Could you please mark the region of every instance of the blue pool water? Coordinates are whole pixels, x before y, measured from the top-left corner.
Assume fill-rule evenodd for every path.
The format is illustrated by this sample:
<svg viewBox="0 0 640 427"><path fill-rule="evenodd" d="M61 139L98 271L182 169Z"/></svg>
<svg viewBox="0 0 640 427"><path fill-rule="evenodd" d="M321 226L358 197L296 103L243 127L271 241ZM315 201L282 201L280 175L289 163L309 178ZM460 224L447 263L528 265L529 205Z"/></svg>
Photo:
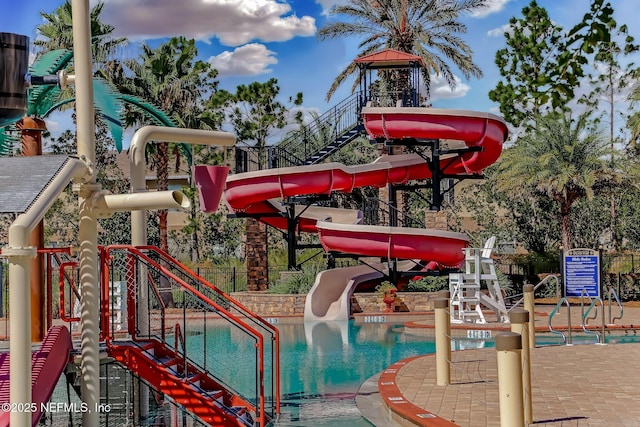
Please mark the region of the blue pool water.
<svg viewBox="0 0 640 427"><path fill-rule="evenodd" d="M371 425L361 415L355 404L355 396L361 385L370 377L381 372L390 365L402 359L436 352L432 337L407 334L402 325L387 323L360 323L350 322L329 322L282 324L277 325L280 333L281 415L277 426L338 426L363 427ZM206 337L199 335L188 337L189 357L198 361L197 348L202 348L206 338L206 348L217 348L215 364L219 372L227 372L231 382L226 382L239 392L251 391L255 384L255 374L252 343L230 333L228 328L221 327L208 329ZM475 348L493 344L482 340L454 340L454 349Z"/></svg>
<svg viewBox="0 0 640 427"><path fill-rule="evenodd" d="M406 334L402 326L388 323L374 323L358 324L350 322L331 322L279 325L280 336L282 405L279 426L342 426L363 427L372 425L362 417L355 404L355 395L364 381L401 359L435 352L435 345L430 337ZM484 341L455 340L454 347L475 348L486 345Z"/></svg>

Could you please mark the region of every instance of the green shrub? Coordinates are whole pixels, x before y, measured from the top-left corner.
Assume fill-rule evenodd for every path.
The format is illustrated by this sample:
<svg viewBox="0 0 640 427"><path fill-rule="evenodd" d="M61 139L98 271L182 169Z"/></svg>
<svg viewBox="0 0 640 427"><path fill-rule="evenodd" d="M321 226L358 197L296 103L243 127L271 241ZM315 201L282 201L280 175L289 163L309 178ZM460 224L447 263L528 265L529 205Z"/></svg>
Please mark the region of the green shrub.
<svg viewBox="0 0 640 427"><path fill-rule="evenodd" d="M319 265L311 265L297 272L292 272L286 275L281 279L276 280L270 283L268 291L269 293L278 294L305 294L309 292L315 282L316 275L324 269Z"/></svg>
<svg viewBox="0 0 640 427"><path fill-rule="evenodd" d="M408 283L405 290L411 292L436 292L442 290L448 290L449 288L448 276L424 276L417 280L413 280Z"/></svg>

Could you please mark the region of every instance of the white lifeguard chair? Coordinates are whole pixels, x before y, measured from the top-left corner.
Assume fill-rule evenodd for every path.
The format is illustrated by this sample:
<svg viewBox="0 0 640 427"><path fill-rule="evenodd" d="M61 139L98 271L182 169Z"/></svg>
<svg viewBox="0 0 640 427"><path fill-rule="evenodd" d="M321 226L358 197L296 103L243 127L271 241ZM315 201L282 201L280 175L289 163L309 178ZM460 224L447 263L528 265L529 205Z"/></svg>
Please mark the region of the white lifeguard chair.
<svg viewBox="0 0 640 427"><path fill-rule="evenodd" d="M496 236L492 236L485 243L484 248L465 248L465 273L453 273L449 275L450 295L450 305L451 321L458 323L487 323L482 310L482 305L494 311L499 322L508 323L509 317L500 286L491 254L495 245ZM486 283L488 294L481 292L481 286L482 280Z"/></svg>

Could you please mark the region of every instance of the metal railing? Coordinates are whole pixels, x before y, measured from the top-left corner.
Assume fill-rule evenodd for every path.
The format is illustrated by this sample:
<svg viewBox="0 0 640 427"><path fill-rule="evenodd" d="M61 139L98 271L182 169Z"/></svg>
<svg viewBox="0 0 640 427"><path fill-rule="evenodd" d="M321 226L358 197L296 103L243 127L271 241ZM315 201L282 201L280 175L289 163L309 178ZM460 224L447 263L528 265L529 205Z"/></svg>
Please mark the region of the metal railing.
<svg viewBox="0 0 640 427"><path fill-rule="evenodd" d="M616 320L621 320L624 314L624 309L622 304L617 293L613 288L609 288L607 292L608 308L609 306L608 315L608 325L614 325ZM612 316L612 296L615 301L619 309L619 316Z"/></svg>
<svg viewBox="0 0 640 427"><path fill-rule="evenodd" d="M594 335L596 339L596 343L604 344L606 335L604 311L604 303L601 297L592 298L588 295L587 291L583 289L581 293L581 314L582 328L585 333ZM589 320L596 320L598 317L597 303L599 302L602 309L601 333L596 330L592 330L588 329ZM588 300L590 304L585 311L585 300ZM593 310L593 316L590 315Z"/></svg>
<svg viewBox="0 0 640 427"><path fill-rule="evenodd" d="M310 123L293 132L280 143L270 148L269 159L269 168L276 168L301 165L308 159L333 143L355 127L360 125L360 112L365 100L361 91L357 91L315 119Z"/></svg>
<svg viewBox="0 0 640 427"><path fill-rule="evenodd" d="M279 354L277 329L251 312L165 253L154 247L111 246L103 250L102 259L103 278L108 278L108 283L103 284L101 324L108 329L107 342L125 337L135 340L155 339L161 342L190 365L194 366L230 391L255 406L260 425L265 425L265 420L274 418L279 411ZM118 330L114 314L117 309L126 311L127 324L125 330ZM115 304L114 291L123 286L127 287L120 296L119 309ZM184 337L184 346L176 336L176 332ZM222 346L231 346L230 340L233 348L226 352Z"/></svg>
<svg viewBox="0 0 640 427"><path fill-rule="evenodd" d="M550 284L555 284L555 296L560 297L562 292L561 288L561 284L559 275L551 274L544 278L539 283L534 286L534 293L540 288L544 286L545 287ZM509 312L524 302L524 293L520 293L518 294L512 295L505 297L505 300L510 300L518 298L515 302L512 303L508 310Z"/></svg>
<svg viewBox="0 0 640 427"><path fill-rule="evenodd" d="M550 332L552 333L561 335L564 344L572 345L572 336L571 321L570 304L566 297L562 297L558 302L554 308L550 313L548 317L548 327ZM559 330L555 330L552 325L552 320L555 315L559 310L562 305L566 305L567 309L567 322L568 330L567 334Z"/></svg>

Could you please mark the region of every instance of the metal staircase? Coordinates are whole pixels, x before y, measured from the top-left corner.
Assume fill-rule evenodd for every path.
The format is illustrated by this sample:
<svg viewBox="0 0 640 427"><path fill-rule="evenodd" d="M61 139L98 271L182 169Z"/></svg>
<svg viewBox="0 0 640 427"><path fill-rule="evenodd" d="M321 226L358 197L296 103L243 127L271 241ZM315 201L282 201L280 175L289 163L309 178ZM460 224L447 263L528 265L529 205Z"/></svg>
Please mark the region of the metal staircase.
<svg viewBox="0 0 640 427"><path fill-rule="evenodd" d="M361 108L364 103L364 94L358 91L342 101L328 111L319 116L315 116L310 123L293 132L277 145L269 147L267 153L268 168L277 168L318 164L357 138L363 130L360 115ZM236 173L246 172L263 168L266 165L260 165L259 156L251 147L236 147Z"/></svg>
<svg viewBox="0 0 640 427"><path fill-rule="evenodd" d="M231 426L266 426L278 416L280 404L278 330L156 247L111 246L100 250L101 282L101 339L105 341L108 354L154 389L161 400L176 403L208 425ZM60 267L60 302L61 318L74 322L73 286L77 273L77 263L70 262Z"/></svg>

